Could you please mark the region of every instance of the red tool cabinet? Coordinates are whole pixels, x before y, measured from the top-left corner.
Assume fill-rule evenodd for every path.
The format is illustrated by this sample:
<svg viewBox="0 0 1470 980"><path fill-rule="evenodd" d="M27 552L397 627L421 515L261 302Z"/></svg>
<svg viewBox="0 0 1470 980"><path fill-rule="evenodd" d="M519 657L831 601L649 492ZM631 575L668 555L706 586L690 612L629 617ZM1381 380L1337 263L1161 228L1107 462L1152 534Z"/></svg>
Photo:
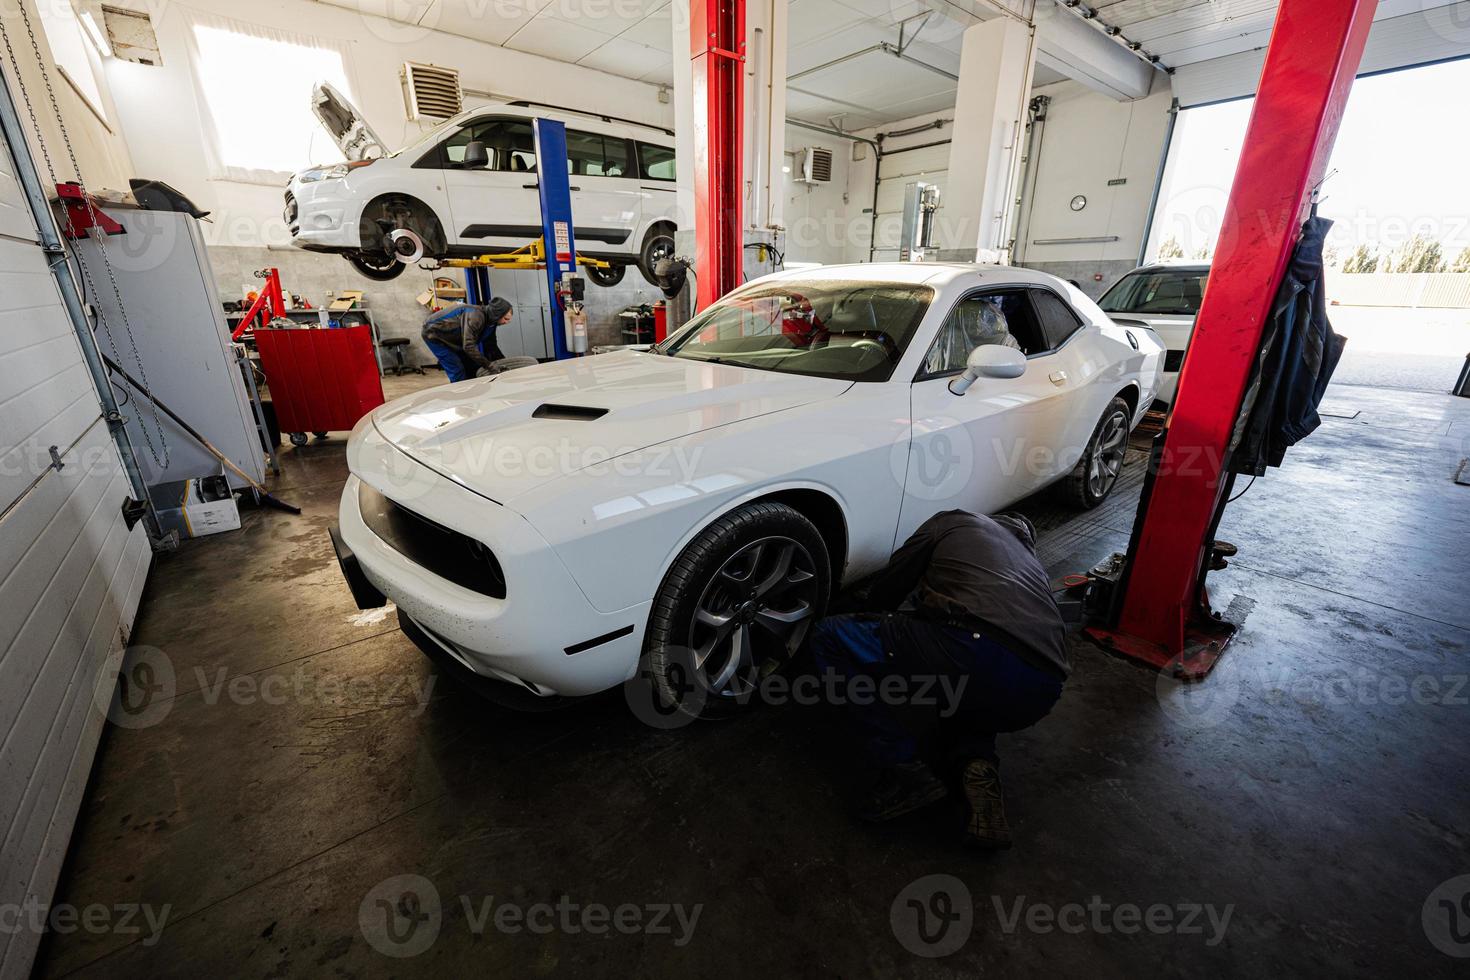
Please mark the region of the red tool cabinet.
<svg viewBox="0 0 1470 980"><path fill-rule="evenodd" d="M336 328L285 328L255 329L254 338L281 432L291 433L293 443L302 444L306 434L350 430L366 413L385 403L370 326Z"/></svg>

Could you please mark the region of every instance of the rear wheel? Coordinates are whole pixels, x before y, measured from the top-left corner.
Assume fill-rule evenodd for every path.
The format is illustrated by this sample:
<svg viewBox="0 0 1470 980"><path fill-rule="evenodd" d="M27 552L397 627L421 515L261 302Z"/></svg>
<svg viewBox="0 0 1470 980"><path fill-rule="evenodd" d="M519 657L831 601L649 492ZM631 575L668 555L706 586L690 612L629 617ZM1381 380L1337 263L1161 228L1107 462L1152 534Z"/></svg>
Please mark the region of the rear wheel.
<svg viewBox="0 0 1470 980"><path fill-rule="evenodd" d="M815 526L796 510L782 503L749 504L715 521L686 548L667 575L654 602L644 653L644 672L664 710L705 718L728 716L746 706L760 681L788 664L825 608L830 585L829 560L825 543Z"/></svg>
<svg viewBox="0 0 1470 980"><path fill-rule="evenodd" d="M1115 487L1122 468L1127 449L1130 415L1128 403L1122 397L1115 397L1108 405L1079 461L1066 481L1068 495L1077 506L1084 509L1091 509L1101 504Z"/></svg>
<svg viewBox="0 0 1470 980"><path fill-rule="evenodd" d="M647 282L656 286L660 284L655 271L657 264L660 260L673 258L675 254L675 246L674 229L667 225L655 225L646 235L639 254L638 263L641 272Z"/></svg>

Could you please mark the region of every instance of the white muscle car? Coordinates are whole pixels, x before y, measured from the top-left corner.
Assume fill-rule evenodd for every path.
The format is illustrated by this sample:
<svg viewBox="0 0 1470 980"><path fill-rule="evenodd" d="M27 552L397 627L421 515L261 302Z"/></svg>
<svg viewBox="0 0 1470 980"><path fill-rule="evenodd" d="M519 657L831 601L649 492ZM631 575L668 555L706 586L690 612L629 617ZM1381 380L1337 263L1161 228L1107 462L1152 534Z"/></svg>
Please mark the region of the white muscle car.
<svg viewBox="0 0 1470 980"><path fill-rule="evenodd" d="M433 389L384 405L358 424L347 447L350 471L332 538L360 606L395 601L404 630L435 658L499 683L480 683L534 704L603 691L646 672L658 692L673 700L694 679L704 688L709 712L730 708L748 682L790 659L838 586L876 571L919 524L941 509L993 512L1058 480L1080 507L1096 507L1115 486L1129 433L1157 393L1163 346L1148 327L1119 327L1077 289L1052 276L1022 269L975 265L867 264L780 273L748 283L711 306L650 352L624 351L551 363Z"/></svg>

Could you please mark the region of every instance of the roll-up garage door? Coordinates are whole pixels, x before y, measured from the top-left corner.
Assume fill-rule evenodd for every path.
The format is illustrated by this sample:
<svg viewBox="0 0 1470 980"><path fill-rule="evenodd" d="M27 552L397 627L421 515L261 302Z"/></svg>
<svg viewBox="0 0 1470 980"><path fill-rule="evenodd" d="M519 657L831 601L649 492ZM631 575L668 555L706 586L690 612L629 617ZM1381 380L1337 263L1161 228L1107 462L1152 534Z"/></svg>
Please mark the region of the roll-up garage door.
<svg viewBox="0 0 1470 980"><path fill-rule="evenodd" d="M130 488L75 335L41 247L34 219L16 179L11 149L0 136L0 612L0 835L0 910L44 907L51 899L105 718L93 697L101 677L104 694L129 636L152 553L142 523L129 530L121 512ZM40 937L24 916L0 932L0 976L25 976Z"/></svg>

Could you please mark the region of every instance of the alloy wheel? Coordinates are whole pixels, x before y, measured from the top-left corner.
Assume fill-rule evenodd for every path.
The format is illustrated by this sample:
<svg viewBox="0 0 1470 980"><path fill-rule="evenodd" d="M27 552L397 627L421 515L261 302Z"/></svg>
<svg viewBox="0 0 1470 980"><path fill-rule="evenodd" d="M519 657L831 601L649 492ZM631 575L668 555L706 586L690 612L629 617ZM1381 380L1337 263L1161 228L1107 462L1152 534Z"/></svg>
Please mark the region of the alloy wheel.
<svg viewBox="0 0 1470 980"><path fill-rule="evenodd" d="M1094 445L1087 471L1088 491L1096 499L1103 499L1111 489L1121 471L1125 455L1128 433L1126 416L1119 411L1106 420Z"/></svg>
<svg viewBox="0 0 1470 980"><path fill-rule="evenodd" d="M724 562L703 590L691 622L688 647L692 652L694 669L706 693L733 698L749 690L750 683L776 669L797 652L815 616L818 582L814 561L808 549L790 537L776 536L756 540L739 549Z"/></svg>

